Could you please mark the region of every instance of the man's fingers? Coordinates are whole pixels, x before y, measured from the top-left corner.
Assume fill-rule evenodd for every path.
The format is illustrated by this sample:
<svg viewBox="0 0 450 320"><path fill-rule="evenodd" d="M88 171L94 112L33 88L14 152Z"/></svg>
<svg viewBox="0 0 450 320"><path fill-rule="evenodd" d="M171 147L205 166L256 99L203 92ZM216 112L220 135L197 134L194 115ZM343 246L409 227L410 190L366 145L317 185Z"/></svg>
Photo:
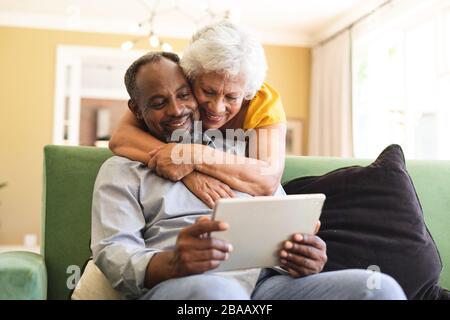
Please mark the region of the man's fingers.
<svg viewBox="0 0 450 320"><path fill-rule="evenodd" d="M302 266L298 266L291 262L286 260L282 260L282 265L286 267L289 272L294 276L293 273L298 275L296 276L298 277L305 276L317 273L313 270L309 269Z"/></svg>
<svg viewBox="0 0 450 320"><path fill-rule="evenodd" d="M198 237L203 234L206 233L217 231L224 231L228 229L228 224L223 222L217 221L208 221L204 220L206 221L201 221L195 224L184 229L182 232L194 237Z"/></svg>
<svg viewBox="0 0 450 320"><path fill-rule="evenodd" d="M326 250L326 243L319 237L315 235L308 235L304 234L302 244L307 244L313 246L318 249L321 250Z"/></svg>
<svg viewBox="0 0 450 320"><path fill-rule="evenodd" d="M316 224L315 230L314 231L314 235L316 235L319 231L321 226L321 222L319 219Z"/></svg>
<svg viewBox="0 0 450 320"><path fill-rule="evenodd" d="M183 241L178 244L180 249L203 250L218 250L224 252L231 252L232 248L231 244L223 240L212 237L207 237L203 238L192 238L187 241Z"/></svg>
<svg viewBox="0 0 450 320"><path fill-rule="evenodd" d="M317 272L318 268L318 262L317 260L313 260L306 257L294 254L288 252L286 257L282 256L282 260L289 262L298 267L296 270L299 268L309 269L315 272Z"/></svg>
<svg viewBox="0 0 450 320"><path fill-rule="evenodd" d="M289 241L285 242L285 243L281 252L290 253L291 253L303 256L310 259L320 261L321 259L322 251L310 245L306 245L295 243Z"/></svg>
<svg viewBox="0 0 450 320"><path fill-rule="evenodd" d="M209 250L195 250L191 252L192 257L192 261L200 261L215 260L222 261L228 259L230 253L215 249L211 249Z"/></svg>
<svg viewBox="0 0 450 320"><path fill-rule="evenodd" d="M293 242L310 245L320 250L324 250L326 249L326 245L324 241L319 237L315 235L305 234L295 234L292 238Z"/></svg>
<svg viewBox="0 0 450 320"><path fill-rule="evenodd" d="M212 269L214 269L218 267L221 261L217 260L209 260L207 261L192 262L187 265L187 266L190 273L202 273Z"/></svg>
<svg viewBox="0 0 450 320"><path fill-rule="evenodd" d="M206 216L200 216L200 217L196 219L196 223L198 222L205 221L209 221L211 220L210 217Z"/></svg>
<svg viewBox="0 0 450 320"><path fill-rule="evenodd" d="M297 278L301 277L301 274L293 269L289 268L290 267L285 267L288 272L289 272L292 277Z"/></svg>

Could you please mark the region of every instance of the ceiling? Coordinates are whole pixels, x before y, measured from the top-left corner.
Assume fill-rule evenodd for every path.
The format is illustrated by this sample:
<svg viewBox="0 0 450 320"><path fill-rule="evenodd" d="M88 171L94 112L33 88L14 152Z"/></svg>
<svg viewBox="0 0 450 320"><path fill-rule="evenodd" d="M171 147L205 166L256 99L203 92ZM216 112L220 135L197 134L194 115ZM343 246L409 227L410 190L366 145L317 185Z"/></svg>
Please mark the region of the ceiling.
<svg viewBox="0 0 450 320"><path fill-rule="evenodd" d="M5 25L115 33L142 34L149 30L137 30L136 24L145 20L150 16L151 9L158 3L154 24L155 32L162 36L188 38L199 27L211 21L205 10L208 6L214 14L219 15L228 10L231 19L255 32L263 43L267 43L304 46L312 46L332 35L381 4L387 0L227 0L166 0L162 1L152 0L0 0L0 25ZM169 10L177 5L180 10Z"/></svg>

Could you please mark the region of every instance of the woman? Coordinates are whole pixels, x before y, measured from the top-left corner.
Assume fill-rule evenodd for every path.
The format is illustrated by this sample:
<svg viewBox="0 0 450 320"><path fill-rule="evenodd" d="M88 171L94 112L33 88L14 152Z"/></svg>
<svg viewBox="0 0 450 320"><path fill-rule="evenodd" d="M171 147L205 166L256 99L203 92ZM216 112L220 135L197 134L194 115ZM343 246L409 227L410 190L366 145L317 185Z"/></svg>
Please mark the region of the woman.
<svg viewBox="0 0 450 320"><path fill-rule="evenodd" d="M110 142L110 148L115 154L139 161L147 165L159 175L176 181L181 180L196 195L210 207L214 207L214 202L220 198L234 196L230 188L254 195L272 195L279 184L284 166L286 123L284 111L278 93L264 82L267 67L263 49L254 37L226 20L203 28L194 35L182 58L180 65L191 83L200 110L203 129L218 129L223 132L228 129L254 130L255 140L248 146L251 159L236 154L231 164L223 163L200 163L195 165L195 171L183 170L183 165L174 165L171 160L171 154L175 144L162 142L143 130L143 127L130 111L125 115ZM223 158L223 151L204 146L197 145L203 155L217 159ZM198 159L192 147L192 158Z"/></svg>

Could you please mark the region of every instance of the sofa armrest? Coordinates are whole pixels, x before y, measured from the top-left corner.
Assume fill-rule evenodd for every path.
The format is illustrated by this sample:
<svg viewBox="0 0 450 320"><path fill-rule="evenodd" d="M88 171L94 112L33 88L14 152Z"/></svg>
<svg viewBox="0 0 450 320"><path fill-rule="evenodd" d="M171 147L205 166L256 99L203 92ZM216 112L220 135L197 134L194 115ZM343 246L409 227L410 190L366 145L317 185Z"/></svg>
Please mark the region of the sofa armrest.
<svg viewBox="0 0 450 320"><path fill-rule="evenodd" d="M43 257L42 256L31 252L14 251L10 252L0 253L0 300L4 299L25 300L37 300L46 299L47 293L47 273Z"/></svg>

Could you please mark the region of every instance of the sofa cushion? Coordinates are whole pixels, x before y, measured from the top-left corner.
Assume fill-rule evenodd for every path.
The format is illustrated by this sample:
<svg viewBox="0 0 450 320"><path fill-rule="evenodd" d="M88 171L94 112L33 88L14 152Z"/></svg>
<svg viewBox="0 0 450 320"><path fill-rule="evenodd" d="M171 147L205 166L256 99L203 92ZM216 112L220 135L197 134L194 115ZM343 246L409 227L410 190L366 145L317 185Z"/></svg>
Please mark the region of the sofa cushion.
<svg viewBox="0 0 450 320"><path fill-rule="evenodd" d="M78 282L71 296L71 300L121 300L121 296L112 286L108 280L102 272L94 263L90 258L83 272L82 276Z"/></svg>
<svg viewBox="0 0 450 320"><path fill-rule="evenodd" d="M411 179L406 169L404 156L400 146L392 145L385 149L375 162L365 167L355 166L338 169L322 176L306 177L293 180L283 186L288 194L324 193L327 197L321 216L322 227L319 235L327 244L328 261L323 271L330 271L355 268L378 270L391 276L399 282L409 299L437 299L443 297L443 291L438 285L442 264L435 244L425 224L421 206Z"/></svg>

